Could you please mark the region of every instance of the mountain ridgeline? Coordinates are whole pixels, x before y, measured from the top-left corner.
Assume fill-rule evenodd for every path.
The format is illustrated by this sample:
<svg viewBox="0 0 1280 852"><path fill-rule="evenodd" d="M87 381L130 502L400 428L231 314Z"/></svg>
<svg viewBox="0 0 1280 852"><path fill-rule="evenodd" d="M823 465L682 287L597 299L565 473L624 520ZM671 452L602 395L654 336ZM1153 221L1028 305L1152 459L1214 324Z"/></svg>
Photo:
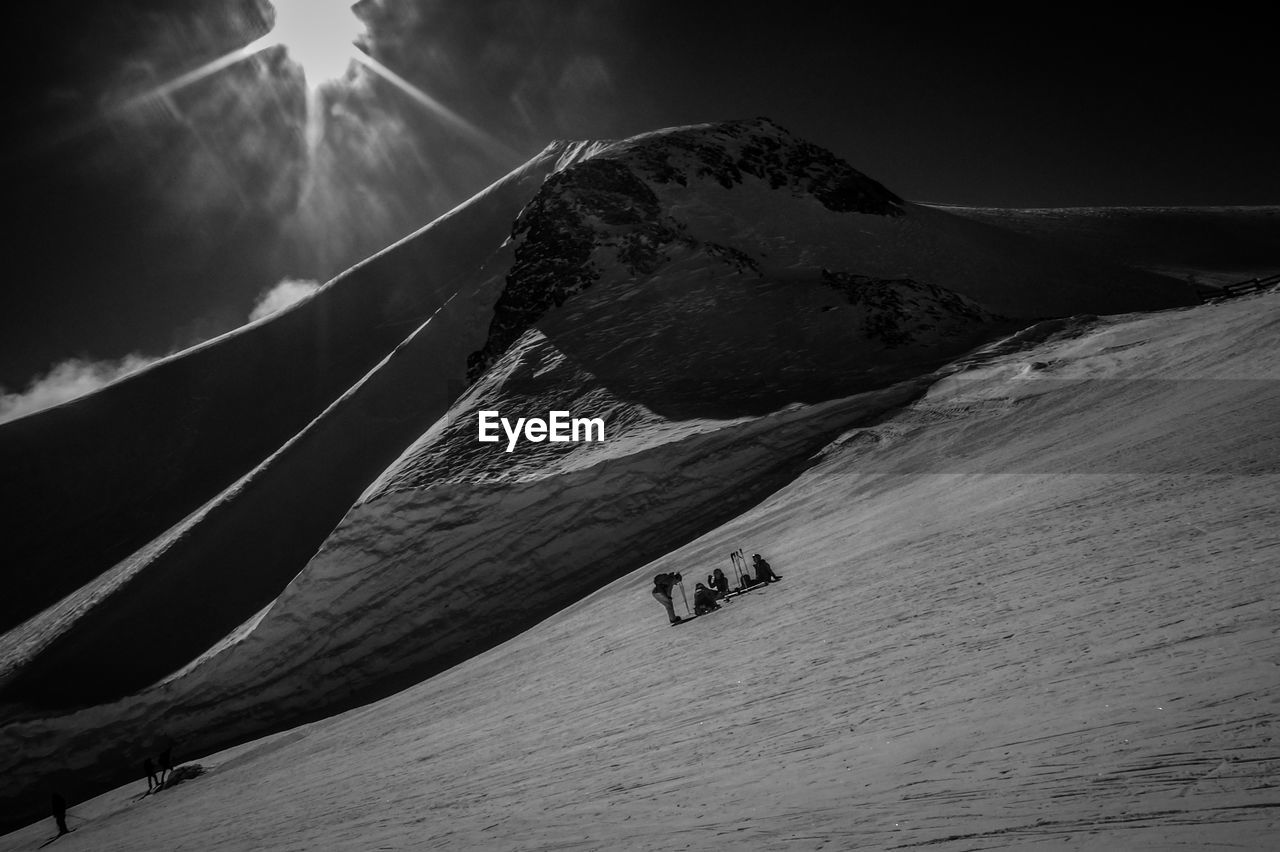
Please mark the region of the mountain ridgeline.
<svg viewBox="0 0 1280 852"><path fill-rule="evenodd" d="M597 156L552 176L516 221L512 234L518 243L506 286L495 307L493 324L485 347L468 359L468 378L473 381L545 313L600 280L602 263L615 263L637 278L652 275L671 259L671 248L698 246L686 223L663 204L653 186L677 185L685 189L710 180L728 191L751 178L768 184L771 189L814 198L828 210L886 216L903 216L902 200L824 149L794 138L767 121L654 136L623 148L624 157ZM735 256L760 271L749 253L710 242L709 247Z"/></svg>
<svg viewBox="0 0 1280 852"><path fill-rule="evenodd" d="M14 538L0 617L0 793L4 813L35 814L43 779L57 776L74 797L120 780L149 748L147 733L161 730L196 754L386 694L483 650L741 512L791 479L834 437L921 394L937 368L978 345L1046 317L1156 309L1194 301L1183 283L1063 250L1043 240L905 201L829 152L761 119L663 130L615 142L556 143L465 204L330 282L303 303L65 405L0 426L0 461ZM516 419L564 410L608 424L604 443L479 443L476 414L483 409Z"/></svg>

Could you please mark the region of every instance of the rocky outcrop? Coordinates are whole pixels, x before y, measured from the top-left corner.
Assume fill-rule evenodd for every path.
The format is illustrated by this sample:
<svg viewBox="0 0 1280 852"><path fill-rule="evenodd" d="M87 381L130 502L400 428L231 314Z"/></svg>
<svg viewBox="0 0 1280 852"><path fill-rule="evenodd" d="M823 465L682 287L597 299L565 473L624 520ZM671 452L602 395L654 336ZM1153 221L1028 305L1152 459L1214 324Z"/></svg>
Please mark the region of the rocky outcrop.
<svg viewBox="0 0 1280 852"><path fill-rule="evenodd" d="M740 185L749 177L767 182L771 188L811 195L831 211L896 216L903 214L902 199L824 148L795 137L768 118L689 128L659 136L643 137L628 150L634 162L658 183L676 183L685 187L696 181L711 180L728 190Z"/></svg>
<svg viewBox="0 0 1280 852"><path fill-rule="evenodd" d="M604 266L616 264L634 278L654 273L669 260L672 246L696 247L701 242L689 233L688 225L663 205L654 189L673 184L689 190L705 183L731 190L747 181L757 181L794 196L811 196L832 212L896 217L903 215L902 200L822 147L797 138L767 119L675 129L606 147L550 177L514 224L515 261L496 307L488 341L468 359L468 380L473 382L550 309L599 281ZM760 271L759 263L745 251L713 242L707 249L736 268Z"/></svg>
<svg viewBox="0 0 1280 852"><path fill-rule="evenodd" d="M972 335L975 327L1004 320L962 295L936 285L920 283L908 278L896 279L880 279L853 273L822 270L822 281L844 296L850 304L861 308L865 311L862 321L868 338L879 341L888 348L897 348L917 342L927 335L937 338L953 338Z"/></svg>
<svg viewBox="0 0 1280 852"><path fill-rule="evenodd" d="M468 380L473 382L550 308L557 307L598 280L601 268L593 258L600 252L635 276L652 273L666 261L665 247L682 239L680 224L663 213L653 190L622 161L600 158L586 160L549 178L537 196L521 213L514 226L515 260L496 306L486 345L468 358Z"/></svg>

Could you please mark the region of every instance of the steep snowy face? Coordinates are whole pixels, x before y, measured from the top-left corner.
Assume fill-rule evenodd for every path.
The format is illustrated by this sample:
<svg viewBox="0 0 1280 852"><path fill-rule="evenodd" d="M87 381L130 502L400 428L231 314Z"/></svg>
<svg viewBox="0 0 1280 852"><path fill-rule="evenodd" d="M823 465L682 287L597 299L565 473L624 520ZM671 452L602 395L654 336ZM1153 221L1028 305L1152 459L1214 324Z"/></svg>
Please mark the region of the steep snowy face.
<svg viewBox="0 0 1280 852"><path fill-rule="evenodd" d="M704 195L700 202L716 206L716 192L705 198L710 186L730 190L752 182L800 199L811 198L828 211L891 217L904 215L901 199L826 150L796 137L764 118L753 121L691 127L649 134L606 146L549 178L535 199L522 211L514 226L515 262L495 311L488 342L469 359L468 376L473 381L548 310L605 278L622 274L634 279L654 274L673 259L677 249L704 249L741 267L760 272L759 260L748 250L711 241L680 210L688 206L688 196Z"/></svg>
<svg viewBox="0 0 1280 852"><path fill-rule="evenodd" d="M346 688L371 685L395 672L424 673L529 624L756 500L786 479L837 431L903 402L921 389L921 375L1011 325L972 299L936 283L861 273L832 241L853 230L907 217L902 201L829 154L764 121L683 129L571 150L564 166L548 178L514 223L510 265L483 344L467 361L468 389L376 479L245 640L222 655L223 672L240 671L239 680L295 683L312 705L330 702L337 672ZM516 419L545 417L555 410L602 422L603 441L480 441L477 433L483 411Z"/></svg>
<svg viewBox="0 0 1280 852"><path fill-rule="evenodd" d="M617 142L578 146L520 213L512 229L514 261L496 305L486 344L468 358L467 377L472 383L527 331L576 296L594 288L616 285L611 298L624 301L651 284L684 277L688 283L735 274L743 284L712 308L727 313L734 302L756 298L749 281L795 286L825 282L849 297L845 317L884 311L886 303L868 289L873 281L898 281L896 287L873 285L881 295L913 289L915 296L897 304L895 347L926 343L931 346L1002 316L1033 319L1077 313L1110 313L1191 303L1193 294L1178 282L1091 261L1021 235L909 203L827 151L764 119L663 130ZM773 315L781 327L797 318L790 312Z"/></svg>
<svg viewBox="0 0 1280 852"><path fill-rule="evenodd" d="M475 324L482 342L494 294L473 295L517 214L569 151L555 144L454 210L334 279L312 297L285 310L161 362L90 395L0 426L0 502L6 506L6 562L25 569L8 572L0 599L0 631L11 629L142 552L289 442L380 363L457 292L462 292L480 315ZM275 570L252 572L238 585L263 587L249 613L267 603L299 566L273 560ZM460 335L457 377L432 375L426 382L461 382L466 356L477 344ZM189 636L193 621L180 615L173 624L177 637ZM356 476L355 497L377 469ZM338 497L335 521L350 503ZM372 446L388 437L369 435ZM154 623L140 632L156 636ZM393 459L401 446L385 448ZM319 522L321 536L333 525Z"/></svg>
<svg viewBox="0 0 1280 852"><path fill-rule="evenodd" d="M618 400L638 403L666 418L759 415L796 402L814 402L881 387L918 373L1009 325L1001 308L1032 315L1052 311L1054 298L1073 310L1103 309L1087 275L1045 301L1034 283L1032 261L1047 275L1080 272L1035 246L1018 243L1011 248L972 224L908 204L828 151L794 136L766 119L665 130L621 141L576 147L523 210L513 225L513 259L483 347L469 356L466 377L473 385L534 328L546 340L517 359L547 347L589 375ZM520 399L523 379L486 392ZM468 457L470 448L452 441L455 457ZM525 372L508 366L503 375Z"/></svg>

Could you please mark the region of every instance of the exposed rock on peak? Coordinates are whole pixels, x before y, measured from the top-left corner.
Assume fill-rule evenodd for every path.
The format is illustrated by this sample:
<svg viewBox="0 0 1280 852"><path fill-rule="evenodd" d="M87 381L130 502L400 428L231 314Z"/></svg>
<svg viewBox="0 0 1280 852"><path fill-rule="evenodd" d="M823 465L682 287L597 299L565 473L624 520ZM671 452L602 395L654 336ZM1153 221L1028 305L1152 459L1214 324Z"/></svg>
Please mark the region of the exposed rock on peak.
<svg viewBox="0 0 1280 852"><path fill-rule="evenodd" d="M910 279L879 279L852 273L833 273L824 269L821 276L826 284L845 296L850 304L864 309L863 323L866 337L883 343L888 349L912 344L928 334L935 334L943 338L971 338L976 328L1002 320L966 297L936 285L919 283Z"/></svg>
<svg viewBox="0 0 1280 852"><path fill-rule="evenodd" d="M472 382L549 309L596 283L612 264L634 277L652 274L668 261L672 247L699 245L686 222L672 210L674 198L660 199L658 192L678 188L688 195L713 185L730 190L752 181L797 198L813 198L829 211L895 217L903 215L902 200L825 149L797 138L766 118L663 130L620 142L558 143L559 171L548 178L537 195L521 213L514 226L515 261L496 307L488 341L468 358L468 380ZM759 262L737 247L714 244L721 257L731 253L735 263L759 269Z"/></svg>
<svg viewBox="0 0 1280 852"><path fill-rule="evenodd" d="M765 181L774 189L787 189L798 195L810 194L832 211L864 213L891 216L903 215L903 200L826 149L796 137L767 118L688 127L639 137L626 147L634 162L658 183L673 182L685 187L695 180L712 180L728 190L750 177Z"/></svg>

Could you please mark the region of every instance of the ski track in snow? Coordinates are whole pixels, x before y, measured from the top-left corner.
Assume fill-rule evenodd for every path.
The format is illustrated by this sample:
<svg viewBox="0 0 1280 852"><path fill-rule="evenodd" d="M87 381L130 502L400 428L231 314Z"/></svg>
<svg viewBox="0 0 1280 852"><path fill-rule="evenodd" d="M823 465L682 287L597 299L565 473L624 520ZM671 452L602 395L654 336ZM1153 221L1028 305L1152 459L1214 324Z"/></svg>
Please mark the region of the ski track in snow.
<svg viewBox="0 0 1280 852"><path fill-rule="evenodd" d="M1157 364L1187 379L1217 379L1215 403L1234 402L1232 427L1266 446L1278 407L1249 404L1280 380L1280 352L1243 343L1275 337L1280 300L1275 296L1120 320L971 366L973 385L952 380L877 430L898 435L881 451L905 455L962 431L983 446L973 472L898 471L892 463L868 467L866 444L853 433L827 450L820 464L755 508L616 582L497 648L381 702L201 760L212 773L135 803L142 782L72 808L85 822L58 849L942 849L1268 849L1280 834L1278 559L1276 455L1251 456L1245 443L1223 443L1214 468L1163 471L1143 454L1167 452L1140 429L1101 433L1092 424L1174 418L1180 435L1211 435L1214 412L1193 405L1174 409L1187 397L1156 381L1135 398L1123 382L1047 419L1016 401L1026 362L1041 361L1083 374L1138 377ZM770 557L783 582L732 600L711 616L672 631L647 593L653 573L679 569L690 587L738 545ZM1130 467L1089 472L1016 471L1020 442L1029 438L1086 452L1126 450ZM0 850L31 848L50 834L49 820L0 839ZM997 405L965 409L954 398L980 385ZM939 409L951 416L918 425Z"/></svg>

